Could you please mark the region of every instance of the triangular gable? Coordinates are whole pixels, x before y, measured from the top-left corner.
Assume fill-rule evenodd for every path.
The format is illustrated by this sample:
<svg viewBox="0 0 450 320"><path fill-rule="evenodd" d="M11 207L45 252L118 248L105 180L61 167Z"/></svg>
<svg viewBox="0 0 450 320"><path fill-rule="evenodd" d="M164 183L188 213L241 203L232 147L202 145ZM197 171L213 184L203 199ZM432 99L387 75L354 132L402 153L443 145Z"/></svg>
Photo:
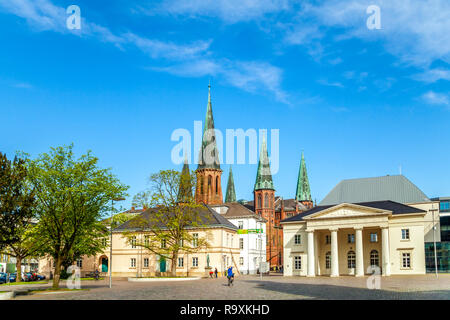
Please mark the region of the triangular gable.
<svg viewBox="0 0 450 320"><path fill-rule="evenodd" d="M302 218L305 220L313 219L332 218L360 217L367 215L384 215L388 214L389 215L393 213L387 210L369 207L353 204L345 203L341 203L343 204L336 205L304 217Z"/></svg>

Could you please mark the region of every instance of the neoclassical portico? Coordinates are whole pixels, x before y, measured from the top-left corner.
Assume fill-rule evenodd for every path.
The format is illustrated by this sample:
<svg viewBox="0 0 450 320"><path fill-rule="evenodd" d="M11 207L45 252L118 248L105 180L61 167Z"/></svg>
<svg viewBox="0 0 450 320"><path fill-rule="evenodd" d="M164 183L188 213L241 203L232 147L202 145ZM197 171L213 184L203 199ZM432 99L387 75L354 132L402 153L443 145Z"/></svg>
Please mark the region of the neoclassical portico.
<svg viewBox="0 0 450 320"><path fill-rule="evenodd" d="M423 250L422 246L405 239L400 239L403 230L414 227L418 240L422 239L423 245L423 217L425 213L421 210L389 201L363 204L342 204L331 206L314 208L300 216L287 219L282 222L284 232L285 254L285 275L304 275L310 277L327 275L333 277L348 275L359 277L379 272L384 276L391 275L391 268L394 264L396 270L414 271L412 265L407 259L417 258L414 264L418 273L422 273L420 262ZM395 244L390 240L392 233ZM395 254L395 260L390 259Z"/></svg>

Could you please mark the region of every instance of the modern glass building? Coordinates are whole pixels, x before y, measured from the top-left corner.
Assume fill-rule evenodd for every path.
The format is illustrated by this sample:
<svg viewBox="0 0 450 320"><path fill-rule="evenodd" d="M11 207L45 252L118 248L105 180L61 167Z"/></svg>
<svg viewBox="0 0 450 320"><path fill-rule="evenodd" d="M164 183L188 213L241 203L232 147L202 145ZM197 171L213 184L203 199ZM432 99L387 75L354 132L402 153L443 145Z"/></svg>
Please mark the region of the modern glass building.
<svg viewBox="0 0 450 320"><path fill-rule="evenodd" d="M440 231L441 241L436 243L437 270L442 273L446 273L450 272L450 197L437 197L430 200L439 201L440 203ZM425 244L426 266L427 272L434 273L435 271L435 267L434 244L429 242Z"/></svg>

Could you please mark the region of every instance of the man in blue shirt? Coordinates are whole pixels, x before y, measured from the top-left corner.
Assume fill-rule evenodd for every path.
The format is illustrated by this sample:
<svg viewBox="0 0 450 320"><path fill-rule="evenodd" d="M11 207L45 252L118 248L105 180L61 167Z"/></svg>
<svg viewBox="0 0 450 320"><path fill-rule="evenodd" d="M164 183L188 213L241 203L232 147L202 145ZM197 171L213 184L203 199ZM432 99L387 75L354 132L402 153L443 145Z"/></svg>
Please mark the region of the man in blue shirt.
<svg viewBox="0 0 450 320"><path fill-rule="evenodd" d="M233 270L232 272L232 268L231 265L228 269L227 274L228 282L228 286L233 285L234 275Z"/></svg>

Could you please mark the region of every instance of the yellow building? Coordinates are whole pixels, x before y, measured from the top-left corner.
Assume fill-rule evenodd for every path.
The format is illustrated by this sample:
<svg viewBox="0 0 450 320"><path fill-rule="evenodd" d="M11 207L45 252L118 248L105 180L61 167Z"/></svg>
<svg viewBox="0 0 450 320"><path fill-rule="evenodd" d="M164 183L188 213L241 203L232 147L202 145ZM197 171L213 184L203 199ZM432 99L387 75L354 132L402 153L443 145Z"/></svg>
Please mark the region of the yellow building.
<svg viewBox="0 0 450 320"><path fill-rule="evenodd" d="M200 248L198 252L192 253L180 252L177 261L177 276L208 276L209 272L217 269L220 275L231 265L238 275L239 247L239 237L236 226L223 217L210 207L205 205L201 212L202 226L197 228L189 228L189 233L200 239L206 239L208 246ZM151 236L151 232L147 230L141 231L136 230L135 241L129 241L124 232L134 231L130 220L113 230L112 251L112 277L143 277L165 275L169 275L171 270L171 260L157 255L142 247L134 245L138 243L145 243L145 236ZM109 275L110 251L109 245L102 253L94 257L84 257L75 263L80 267L82 277L91 274L98 269L103 277ZM52 259L40 259L40 272L49 275L53 267ZM137 216L144 217L152 213L152 209L147 209Z"/></svg>

